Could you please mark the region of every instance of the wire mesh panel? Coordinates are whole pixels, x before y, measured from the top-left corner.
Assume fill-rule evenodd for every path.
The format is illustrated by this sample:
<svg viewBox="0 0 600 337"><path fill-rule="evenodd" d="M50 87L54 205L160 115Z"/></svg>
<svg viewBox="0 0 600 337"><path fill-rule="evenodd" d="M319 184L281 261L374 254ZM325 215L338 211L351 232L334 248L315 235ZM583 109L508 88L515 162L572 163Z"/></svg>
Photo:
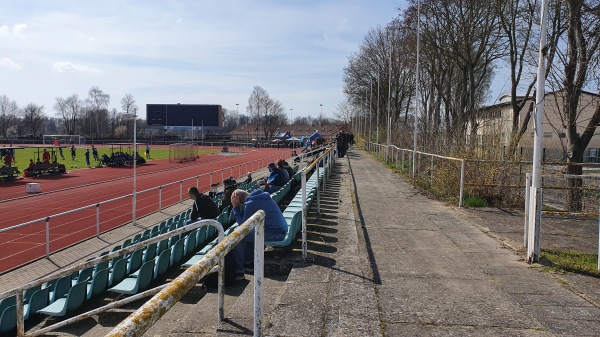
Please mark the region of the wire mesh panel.
<svg viewBox="0 0 600 337"><path fill-rule="evenodd" d="M191 161L196 161L197 155L193 143L177 143L169 145L169 163L181 163Z"/></svg>

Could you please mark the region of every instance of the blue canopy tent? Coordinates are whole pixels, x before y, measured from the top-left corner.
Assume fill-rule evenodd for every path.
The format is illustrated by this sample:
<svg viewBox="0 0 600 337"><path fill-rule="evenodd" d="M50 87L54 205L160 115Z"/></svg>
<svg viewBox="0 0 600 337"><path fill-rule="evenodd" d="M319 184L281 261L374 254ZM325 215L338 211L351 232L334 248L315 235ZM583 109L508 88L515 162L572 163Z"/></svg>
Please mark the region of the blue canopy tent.
<svg viewBox="0 0 600 337"><path fill-rule="evenodd" d="M316 139L320 137L322 137L320 133L316 132L313 134L308 138L307 145L308 146L312 145L312 142Z"/></svg>
<svg viewBox="0 0 600 337"><path fill-rule="evenodd" d="M288 131L284 133L283 132L279 132L273 136L275 137L273 138L290 138L291 136L291 135L289 131Z"/></svg>

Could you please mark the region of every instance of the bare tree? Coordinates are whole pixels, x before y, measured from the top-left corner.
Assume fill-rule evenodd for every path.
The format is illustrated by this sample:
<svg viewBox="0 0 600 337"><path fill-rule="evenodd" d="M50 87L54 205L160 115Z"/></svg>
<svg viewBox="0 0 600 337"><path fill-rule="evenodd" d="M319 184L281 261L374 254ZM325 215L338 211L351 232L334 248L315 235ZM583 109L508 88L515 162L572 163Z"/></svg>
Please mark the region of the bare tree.
<svg viewBox="0 0 600 337"><path fill-rule="evenodd" d="M43 125L44 117L43 111L44 107L37 105L33 103L29 103L22 111L22 116L24 125L28 130L32 136L37 136L39 132L43 129Z"/></svg>
<svg viewBox="0 0 600 337"><path fill-rule="evenodd" d="M280 101L270 98L265 102L265 114L262 123L263 131L265 139L269 139L273 137L277 131L277 126L286 124L286 118L285 109L283 105Z"/></svg>
<svg viewBox="0 0 600 337"><path fill-rule="evenodd" d="M275 134L277 125L285 124L286 118L285 109L283 105L280 101L272 99L269 95L266 90L259 86L255 86L248 100L248 106L246 109L250 115L257 132L260 128L266 140L270 138Z"/></svg>
<svg viewBox="0 0 600 337"><path fill-rule="evenodd" d="M61 119L66 134L73 135L76 133L77 124L81 116L82 102L77 94L74 94L66 98L57 97L54 109L56 112L57 117Z"/></svg>
<svg viewBox="0 0 600 337"><path fill-rule="evenodd" d="M345 124L350 124L352 117L354 113L354 109L352 105L346 100L347 101L340 102L336 107L336 113L334 113L334 116L340 120Z"/></svg>
<svg viewBox="0 0 600 337"><path fill-rule="evenodd" d="M88 96L85 101L87 108L87 114L86 118L89 118L90 124L92 124L90 130L90 136L94 134L101 136L104 134L104 130L108 127L108 106L110 102L110 96L108 93L104 93L98 86L92 86L88 92ZM96 123L91 123L93 121Z"/></svg>
<svg viewBox="0 0 600 337"><path fill-rule="evenodd" d="M16 102L10 100L6 95L0 96L0 134L2 134L4 138L8 138L8 131L12 126L16 125L17 119L17 115L19 108Z"/></svg>
<svg viewBox="0 0 600 337"><path fill-rule="evenodd" d="M552 68L554 74L550 78L553 86L562 89L555 91L557 100L562 106L561 114L562 128L566 130L568 161L572 163L581 163L586 149L594 134L597 126L600 122L600 105L597 105L594 113L581 133L577 126L581 121L580 114L582 93L585 87L591 84L588 77L594 70L589 67L600 55L600 15L598 11L600 7L600 0L566 0L559 3L565 16L566 30L561 36L560 44L566 45L566 50L559 49L557 59L560 63L560 67L556 66ZM582 207L582 196L581 192L582 180L578 178L572 178L567 181L570 188L567 203L568 210L580 211ZM576 175L582 175L582 167L578 165L568 165L567 174Z"/></svg>
<svg viewBox="0 0 600 337"><path fill-rule="evenodd" d="M121 99L120 103L123 113L131 114L138 109L136 102L133 95L128 93Z"/></svg>

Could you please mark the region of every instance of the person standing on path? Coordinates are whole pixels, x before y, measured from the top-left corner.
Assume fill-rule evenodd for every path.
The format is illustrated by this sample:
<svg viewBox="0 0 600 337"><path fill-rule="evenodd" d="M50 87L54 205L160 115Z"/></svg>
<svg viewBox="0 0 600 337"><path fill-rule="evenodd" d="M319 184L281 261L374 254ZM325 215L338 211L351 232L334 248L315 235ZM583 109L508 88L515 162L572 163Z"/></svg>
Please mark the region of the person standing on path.
<svg viewBox="0 0 600 337"><path fill-rule="evenodd" d="M86 149L85 156L86 164L89 169L90 167L90 153L89 149Z"/></svg>

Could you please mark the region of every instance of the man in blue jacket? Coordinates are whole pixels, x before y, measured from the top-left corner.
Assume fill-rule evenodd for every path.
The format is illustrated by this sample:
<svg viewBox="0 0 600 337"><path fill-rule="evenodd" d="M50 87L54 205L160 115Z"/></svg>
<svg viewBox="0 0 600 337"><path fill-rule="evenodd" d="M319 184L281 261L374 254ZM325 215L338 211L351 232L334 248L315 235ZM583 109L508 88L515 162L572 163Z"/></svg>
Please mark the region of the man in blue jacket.
<svg viewBox="0 0 600 337"><path fill-rule="evenodd" d="M265 211L264 238L265 241L279 241L283 239L288 229L288 225L277 203L271 198L269 193L258 189L250 193L240 189L237 189L232 193L231 202L237 223L241 224L253 215L259 210ZM235 261L236 280L244 279L245 268L252 269L254 250L254 229L232 250ZM244 205L243 215L240 209L240 205Z"/></svg>
<svg viewBox="0 0 600 337"><path fill-rule="evenodd" d="M275 192L280 188L286 184L288 179L290 178L286 179L282 171L277 167L275 163L270 163L268 166L270 173L267 180L264 191L265 191L271 194Z"/></svg>

